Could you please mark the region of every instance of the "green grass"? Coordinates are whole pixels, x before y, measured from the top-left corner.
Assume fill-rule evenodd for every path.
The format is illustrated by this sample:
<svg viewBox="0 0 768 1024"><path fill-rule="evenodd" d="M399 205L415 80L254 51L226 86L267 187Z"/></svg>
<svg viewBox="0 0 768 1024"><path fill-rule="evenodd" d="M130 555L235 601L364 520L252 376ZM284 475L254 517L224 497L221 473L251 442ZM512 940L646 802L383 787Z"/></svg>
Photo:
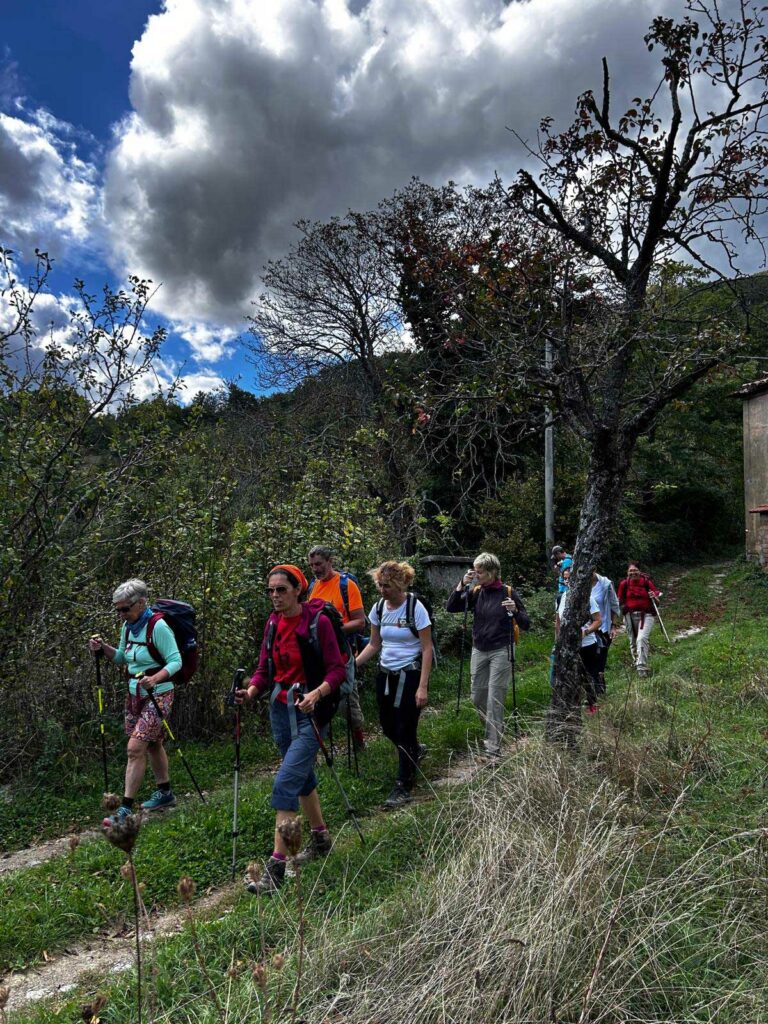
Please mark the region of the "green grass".
<svg viewBox="0 0 768 1024"><path fill-rule="evenodd" d="M39 963L45 951L51 954L87 935L103 930L130 906L130 891L118 872L123 859L102 837L81 844L71 856L58 857L38 866L0 876L0 973ZM206 805L192 798L176 811L144 826L136 855L137 873L146 886L145 898L148 906L165 907L177 904L176 884L182 875L192 875L201 889L226 883L231 873L231 776L222 772L220 789L212 793ZM464 705L457 717L450 708L455 692L455 676L450 664L435 671L431 687L432 701L449 712L424 714L419 734L431 749L423 770L427 775L437 773L452 751L466 748L467 736L477 733L477 717ZM353 805L363 817L379 806L391 787L396 765L392 744L379 737L363 755L360 778L348 773L345 757L337 754L336 768ZM241 873L248 860L270 853L274 813L269 806L271 774L243 784L239 800ZM342 798L325 768L321 768L321 789L324 811L331 826L338 829L347 818ZM194 748L195 771L203 760ZM275 763L275 750L269 750L269 762ZM211 766L203 776L213 778Z"/></svg>
<svg viewBox="0 0 768 1024"><path fill-rule="evenodd" d="M712 591L712 568L693 569L672 588L664 619L680 629L699 619L706 631L666 646L658 628L652 635L652 679L640 682L630 669L627 639L617 640L610 655L607 702L585 731L584 757L574 762L574 786L592 787L607 778L627 794L622 814L648 846L634 861L626 884L637 889L679 871L702 844L718 844L736 854L730 873L744 871L744 884L765 889L739 848L744 832L766 826L768 671L765 661L768 580L742 563L727 567L719 594ZM320 942L328 927L354 943L409 923L404 914L424 863L434 874L447 850L441 803L419 804L394 817L366 818L367 849L360 848L351 829L342 831L337 850L327 861L304 872L312 893L308 920L309 942ZM0 962L20 966L105 926L130 908L130 895L117 870L123 858L102 840L82 845L73 855L0 880ZM148 904L168 907L177 901L175 886L180 874L191 874L201 890L229 879L231 795L225 790L214 795L208 808L191 804L142 830L135 860ZM701 902L694 931L690 922L666 929L665 968L670 992L637 997L636 1011L659 1013L665 999L676 1006L685 1005L684 992L729 987L743 1017L744 994L734 964L748 977L743 955L735 950L725 964L715 946L720 906L716 895ZM420 734L432 750L424 768L432 776L478 732L476 717L468 703L468 665L464 674L464 702L458 717L453 713L458 665L445 660L433 681L433 709L421 719ZM234 911L200 928L210 970L226 989L225 970L234 947L242 960L258 959L260 943L256 901L235 895ZM159 943L160 1005L175 1020L219 1020L200 997L189 1017L170 1012L205 989L187 935ZM544 633L524 635L518 657L518 701L523 721L534 730L548 698L548 659L552 637ZM338 769L355 805L367 816L386 793L395 768L391 745L380 739L363 755L361 779L350 776L340 755ZM268 806L269 778L247 782L242 793L242 862L268 853L272 814ZM271 950L295 950L294 893L287 890L284 898L263 904L266 941ZM110 1001L102 1021L133 1021L129 988L124 980L110 986ZM338 835L345 811L324 767L320 790L329 821ZM16 1017L20 1024L43 1024L68 1017L74 1001L58 1012L43 1005ZM250 980L231 981L240 1012L257 995ZM765 944L765 890L750 941ZM714 936L712 949L695 947L699 930ZM749 1020L768 1020L768 1013L758 1004ZM355 945L350 957L359 967L360 949ZM662 587L674 568L656 578ZM685 1021L711 1020L692 1013ZM367 717L374 719L368 693ZM674 828L666 824L674 807Z"/></svg>

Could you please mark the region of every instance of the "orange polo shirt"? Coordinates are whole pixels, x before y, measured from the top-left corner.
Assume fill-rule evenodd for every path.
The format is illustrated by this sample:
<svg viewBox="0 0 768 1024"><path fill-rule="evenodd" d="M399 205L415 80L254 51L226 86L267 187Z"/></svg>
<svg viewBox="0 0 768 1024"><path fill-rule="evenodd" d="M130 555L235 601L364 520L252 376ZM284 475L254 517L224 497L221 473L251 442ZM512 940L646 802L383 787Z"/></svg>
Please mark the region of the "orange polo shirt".
<svg viewBox="0 0 768 1024"><path fill-rule="evenodd" d="M312 599L321 599L333 605L339 612L345 624L351 619L347 613L342 599L340 583L340 575L339 571L334 571L332 576L327 580L322 580L315 579L311 595ZM350 611L363 610L363 600L358 585L349 577L348 582L348 598Z"/></svg>

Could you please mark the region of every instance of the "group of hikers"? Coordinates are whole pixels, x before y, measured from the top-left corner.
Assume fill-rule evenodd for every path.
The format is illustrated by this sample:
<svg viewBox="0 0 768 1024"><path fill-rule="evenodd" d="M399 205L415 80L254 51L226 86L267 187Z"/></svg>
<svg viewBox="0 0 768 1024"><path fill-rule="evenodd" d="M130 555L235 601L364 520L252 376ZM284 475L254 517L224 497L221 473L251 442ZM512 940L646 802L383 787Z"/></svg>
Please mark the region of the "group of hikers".
<svg viewBox="0 0 768 1024"><path fill-rule="evenodd" d="M365 747L364 720L360 706L357 674L371 659L378 658L375 689L381 730L397 751L397 769L393 787L383 806L391 810L407 804L426 748L418 740L418 721L429 700L430 673L434 663L433 625L430 604L412 590L415 572L409 563L387 560L369 572L379 596L366 617L360 588L352 574L334 569L332 549L318 544L310 550L307 561L314 578L309 581L299 566L289 563L276 564L268 574L266 593L273 607L264 628L257 666L247 686L236 686L231 698L238 707L268 693L272 735L283 759L273 781L271 805L275 812L274 845L260 876L246 878L247 890L257 894L277 891L284 881L289 854L285 828L301 811L310 828L309 840L295 858L301 864L329 853L332 844L319 799L315 763L340 702L346 702L351 739L359 750ZM143 580L131 579L117 586L111 601L122 625L117 648L95 635L89 642L91 652L123 668L129 678L123 726L128 737L124 795L119 806L102 824L110 829L132 814L149 759L157 789L140 806L149 812L175 806L163 736L174 699L174 681L183 676L182 651L161 607L175 602L149 602L148 588ZM530 629L530 620L518 591L502 582L500 560L484 551L458 581L446 604L447 612L473 614L470 672L472 701L484 725L483 756L491 760L500 755L504 734L506 697L513 678L518 631ZM659 589L632 561L616 590L610 579L593 572L588 621L583 625L580 651L588 713L593 714L605 689L605 660L623 616L638 674L648 674L649 635L654 623ZM559 544L551 553L557 577L556 635L567 603L573 559ZM362 636L368 620L370 636Z"/></svg>

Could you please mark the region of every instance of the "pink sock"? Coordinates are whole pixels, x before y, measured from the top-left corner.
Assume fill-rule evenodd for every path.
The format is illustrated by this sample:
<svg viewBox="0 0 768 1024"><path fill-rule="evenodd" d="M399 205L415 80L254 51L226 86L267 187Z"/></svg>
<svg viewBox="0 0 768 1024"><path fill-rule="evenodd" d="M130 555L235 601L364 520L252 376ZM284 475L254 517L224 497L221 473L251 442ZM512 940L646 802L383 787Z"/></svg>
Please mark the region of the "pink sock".
<svg viewBox="0 0 768 1024"><path fill-rule="evenodd" d="M311 828L311 831L315 833L322 833L327 831L327 827L324 823L323 825Z"/></svg>
<svg viewBox="0 0 768 1024"><path fill-rule="evenodd" d="M272 859L279 861L287 861L287 856L277 851L273 851L272 856L271 854Z"/></svg>

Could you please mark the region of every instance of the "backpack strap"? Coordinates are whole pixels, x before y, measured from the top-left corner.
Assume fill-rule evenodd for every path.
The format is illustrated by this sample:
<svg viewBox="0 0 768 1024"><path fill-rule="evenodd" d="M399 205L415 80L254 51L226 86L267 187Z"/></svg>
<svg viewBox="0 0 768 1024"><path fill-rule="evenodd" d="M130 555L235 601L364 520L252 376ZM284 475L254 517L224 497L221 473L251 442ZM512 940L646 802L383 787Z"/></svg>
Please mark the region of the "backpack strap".
<svg viewBox="0 0 768 1024"><path fill-rule="evenodd" d="M383 610L384 611L385 600L382 598L377 602L376 607L376 615L378 620L379 626L381 630Z"/></svg>
<svg viewBox="0 0 768 1024"><path fill-rule="evenodd" d="M145 638L146 645L149 653L153 660L160 665L164 666L165 663L160 653L152 641L155 626L157 622L165 617L162 612L154 612L147 624Z"/></svg>
<svg viewBox="0 0 768 1024"><path fill-rule="evenodd" d="M340 575L340 591L343 605L348 619L351 618L349 599L349 573L343 571Z"/></svg>
<svg viewBox="0 0 768 1024"><path fill-rule="evenodd" d="M308 587L306 594L306 599L309 600L314 588L317 581L316 577L313 577L311 581L309 582Z"/></svg>
<svg viewBox="0 0 768 1024"><path fill-rule="evenodd" d="M276 628L274 619L270 618L265 639L265 643L267 655L267 664L268 680L270 685L274 682L275 670L274 659L272 653Z"/></svg>
<svg viewBox="0 0 768 1024"><path fill-rule="evenodd" d="M406 622L414 637L419 638L419 633L415 621L415 607L417 599L415 595L411 592L408 592L406 599Z"/></svg>

